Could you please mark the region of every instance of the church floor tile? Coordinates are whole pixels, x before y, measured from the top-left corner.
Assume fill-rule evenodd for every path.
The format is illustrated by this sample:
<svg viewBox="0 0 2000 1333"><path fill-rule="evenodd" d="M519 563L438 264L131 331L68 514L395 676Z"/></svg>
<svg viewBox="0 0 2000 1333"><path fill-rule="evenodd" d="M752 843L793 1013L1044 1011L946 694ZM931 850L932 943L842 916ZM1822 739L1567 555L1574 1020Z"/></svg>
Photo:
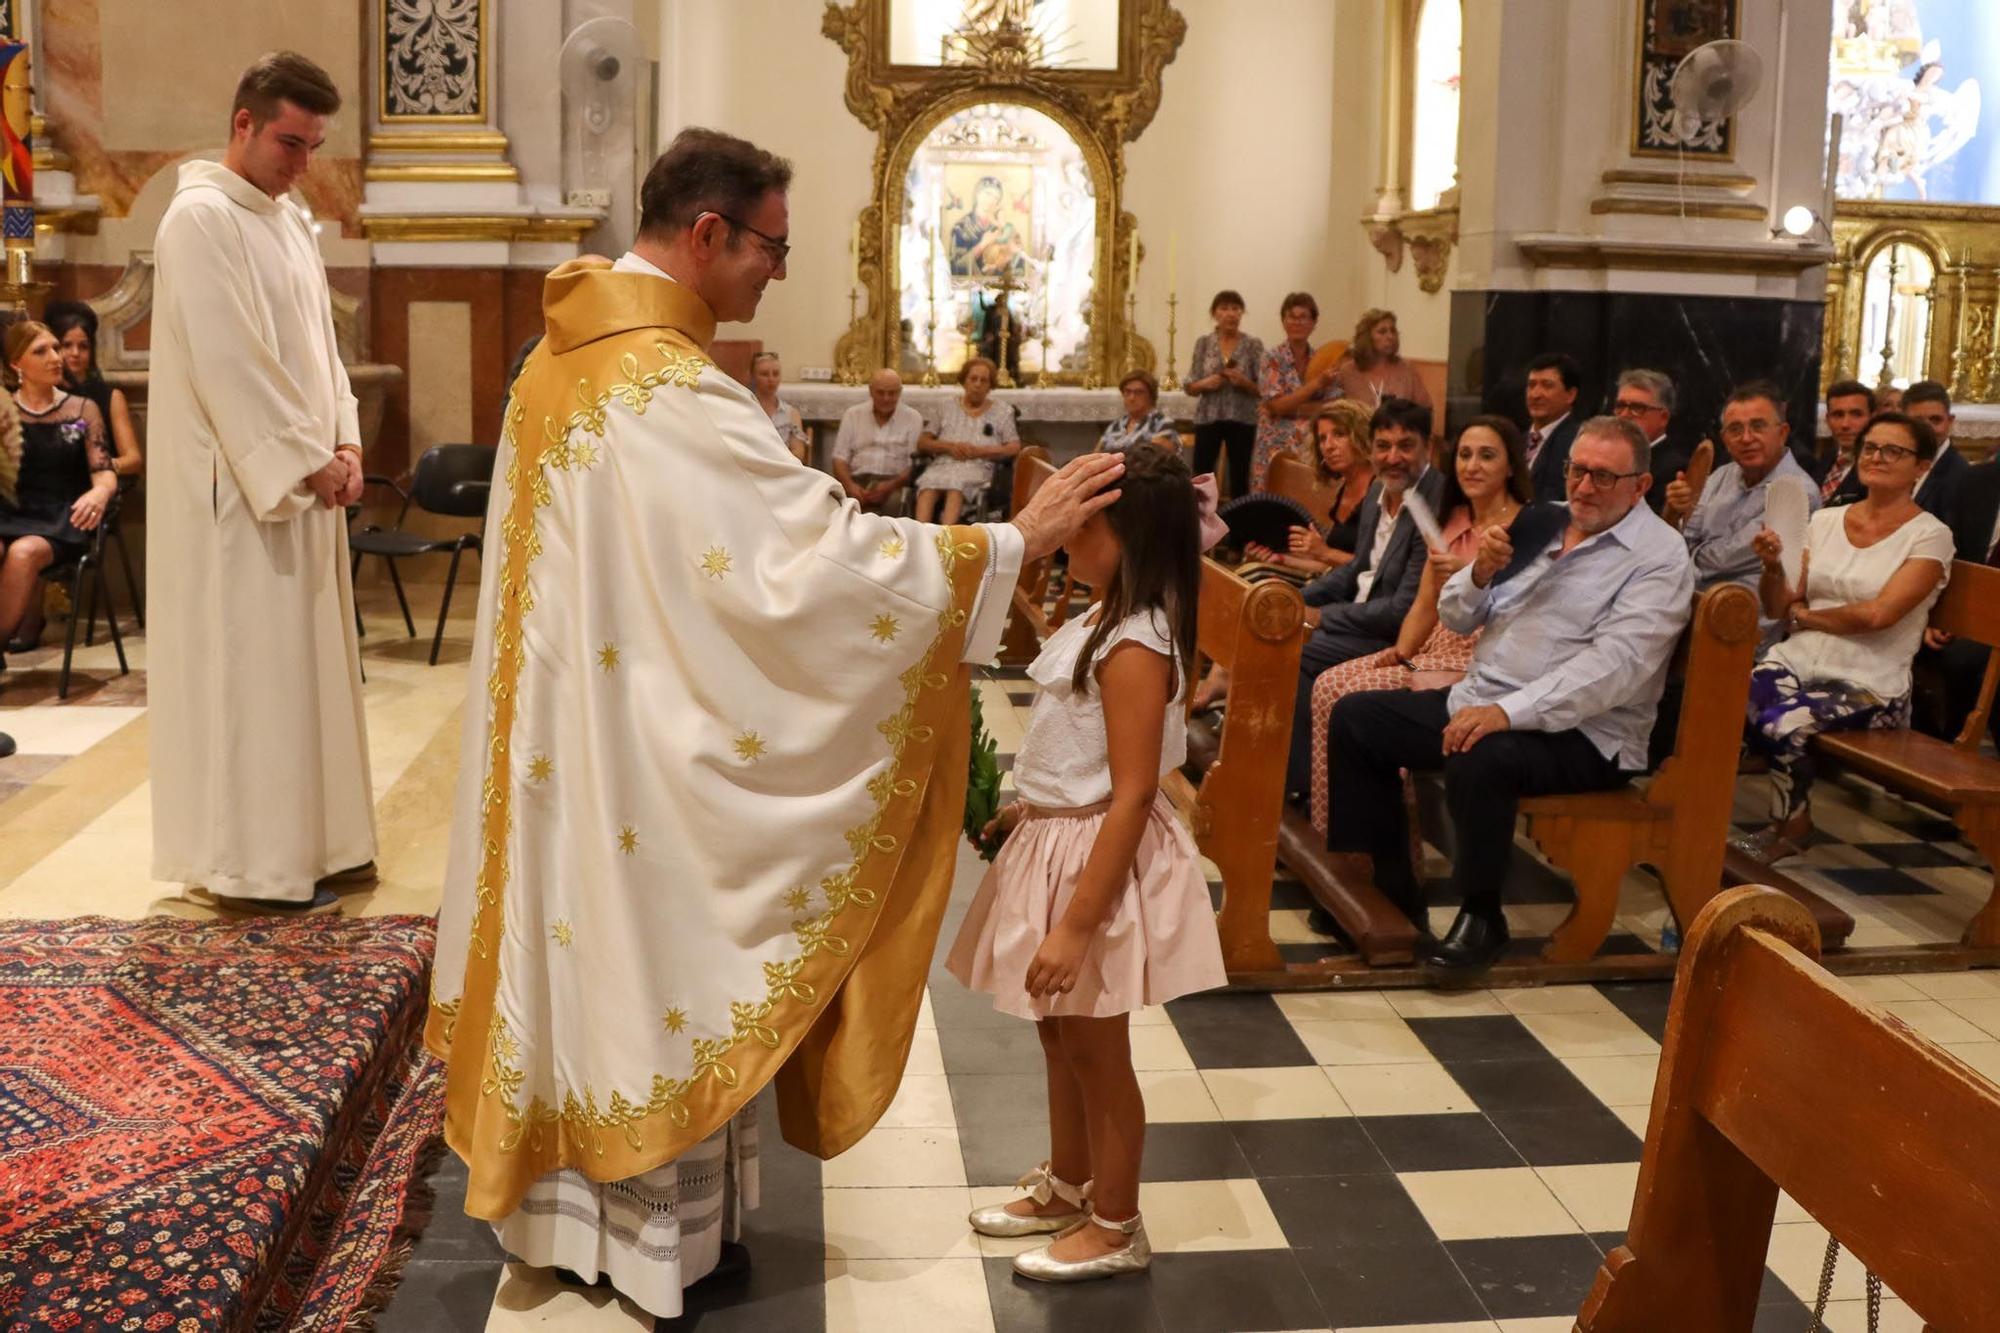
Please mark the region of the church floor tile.
<svg viewBox="0 0 2000 1333"><path fill-rule="evenodd" d="M1339 1333L1548 1333L1566 1329L1604 1254L1623 1237L1671 994L1668 983L1624 982L1531 989L1200 995L1133 1015L1133 1052L1149 1120L1141 1199L1158 1253L1149 1275L1078 1287L1045 1287L1014 1276L1010 1255L1037 1243L973 1237L964 1224L969 1207L1013 1197L1012 1181L1049 1155L1040 1049L1032 1030L934 968L900 1093L877 1129L847 1156L825 1165L782 1142L772 1095L762 1097L761 1206L745 1220L755 1265L747 1282L690 1289L685 1316L662 1327L716 1333L841 1329L997 1332L1329 1329ZM132 636L133 677L114 677L107 644L79 652L79 690L63 705L42 688L51 660L15 658L0 693L0 728L23 742L21 756L0 761L0 916L197 910L149 879L142 636ZM432 911L450 807L451 762L464 688L471 605L448 625L446 663L434 669L403 639L392 596L370 584L361 593L376 634L363 641L385 880L348 911ZM1857 917L1857 944L1953 938L1992 881L1952 824L1862 783L1839 780L1815 793L1821 833L1806 856L1783 867ZM652 1321L615 1295L572 1290L505 1260L486 1225L463 1216L464 1170L448 1155L428 1173L434 1208L378 1328L388 1333L491 1329L644 1330ZM2000 1078L2000 972L1854 978L1850 983L1987 1076ZM1825 1233L1782 1199L1756 1330L1806 1330ZM1518 953L1530 956L1567 909L1567 886L1524 847L1515 856L1509 911ZM1286 957L1345 955L1343 943L1312 930L1304 887L1280 875L1271 894ZM1668 915L1650 876L1632 876L1620 906L1618 947L1655 949ZM1016 671L985 692L1006 742L1018 742L1028 688ZM1827 1327L1861 1329L1861 1271L1845 1261ZM961 859L942 951L984 868L969 854ZM1433 848L1433 920L1448 926L1454 909ZM1738 807L1749 820L1762 808L1763 779L1743 779ZM1891 1300L1884 1328L1915 1327Z"/></svg>

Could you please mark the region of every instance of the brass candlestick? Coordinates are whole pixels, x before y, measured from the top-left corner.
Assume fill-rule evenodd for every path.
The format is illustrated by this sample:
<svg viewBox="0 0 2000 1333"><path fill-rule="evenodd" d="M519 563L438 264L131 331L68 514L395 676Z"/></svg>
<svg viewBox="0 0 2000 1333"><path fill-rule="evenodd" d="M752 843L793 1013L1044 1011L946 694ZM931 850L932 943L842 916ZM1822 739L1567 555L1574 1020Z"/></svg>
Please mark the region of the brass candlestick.
<svg viewBox="0 0 2000 1333"><path fill-rule="evenodd" d="M1135 333L1136 329L1136 290L1127 295L1127 321L1125 331L1125 349L1122 371L1130 370L1136 367Z"/></svg>
<svg viewBox="0 0 2000 1333"><path fill-rule="evenodd" d="M1884 307L1884 341L1881 352L1882 360L1877 385L1878 393L1893 387L1894 328L1895 323L1898 265L1898 248L1892 245L1888 251L1887 284L1888 299Z"/></svg>
<svg viewBox="0 0 2000 1333"><path fill-rule="evenodd" d="M999 356L995 379L996 387L1011 388L1017 387L1009 369L1009 350L1012 340L1011 311L1011 295L1020 289L1015 285L1013 272L1011 267L1003 274L997 289L999 301Z"/></svg>
<svg viewBox="0 0 2000 1333"><path fill-rule="evenodd" d="M1969 368L1966 363L1965 337L1968 301L1969 263L1970 256L1968 252L1961 255L1955 269L1958 279L1958 296L1952 349L1950 359L1950 392L1954 399L1964 399L1968 393Z"/></svg>
<svg viewBox="0 0 2000 1333"><path fill-rule="evenodd" d="M855 334L855 326L858 313L858 290L851 285L848 295L850 310L850 329L847 352L842 359L838 382L845 386L859 385L862 381L858 369L858 340Z"/></svg>
<svg viewBox="0 0 2000 1333"><path fill-rule="evenodd" d="M1992 318L1989 322L1990 344L1985 366L1985 397L1990 400L2000 396L2000 266L1993 270L1996 293Z"/></svg>
<svg viewBox="0 0 2000 1333"><path fill-rule="evenodd" d="M1087 348L1087 360L1082 386L1086 391L1094 391L1102 388L1102 335L1093 322Z"/></svg>
<svg viewBox="0 0 2000 1333"><path fill-rule="evenodd" d="M922 388L937 388L940 382L937 370L937 354L936 341L938 334L938 320L935 279L934 253L929 268L928 296L929 318L926 367L921 380Z"/></svg>
<svg viewBox="0 0 2000 1333"><path fill-rule="evenodd" d="M1045 309L1039 340L1041 355L1041 363L1034 384L1036 389L1049 389L1054 383L1049 370L1050 356L1050 346L1047 314Z"/></svg>
<svg viewBox="0 0 2000 1333"><path fill-rule="evenodd" d="M1168 343L1167 359L1159 385L1163 392L1176 392L1182 387L1175 368L1177 361L1177 293L1170 292L1167 303L1169 308Z"/></svg>

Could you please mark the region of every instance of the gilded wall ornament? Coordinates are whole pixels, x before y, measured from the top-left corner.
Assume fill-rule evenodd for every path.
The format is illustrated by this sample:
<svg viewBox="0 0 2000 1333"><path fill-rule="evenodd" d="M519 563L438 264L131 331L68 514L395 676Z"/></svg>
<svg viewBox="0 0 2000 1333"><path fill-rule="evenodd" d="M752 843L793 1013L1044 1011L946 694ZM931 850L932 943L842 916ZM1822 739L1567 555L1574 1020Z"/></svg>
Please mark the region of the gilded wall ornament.
<svg viewBox="0 0 2000 1333"><path fill-rule="evenodd" d="M1162 70L1173 60L1186 34L1186 21L1169 0L1120 0L1118 61L1115 68L1051 68L1035 63L1035 34L1000 10L991 26L963 44L956 63L928 66L896 65L889 59L890 0L827 1L821 31L849 56L843 97L850 112L877 135L870 203L860 213L856 274L868 301L836 345L833 364L868 369L899 366L902 355L898 230L917 220L903 187L914 155L932 130L957 111L987 103L1027 106L1051 118L1076 141L1093 181L1096 200L1095 280L1089 299L1092 322L1087 354L1091 369L1057 376L1066 383L1112 373L1130 346L1134 363L1151 369L1157 358L1149 340L1128 334L1124 313L1135 219L1123 210L1124 146L1144 132L1159 108Z"/></svg>

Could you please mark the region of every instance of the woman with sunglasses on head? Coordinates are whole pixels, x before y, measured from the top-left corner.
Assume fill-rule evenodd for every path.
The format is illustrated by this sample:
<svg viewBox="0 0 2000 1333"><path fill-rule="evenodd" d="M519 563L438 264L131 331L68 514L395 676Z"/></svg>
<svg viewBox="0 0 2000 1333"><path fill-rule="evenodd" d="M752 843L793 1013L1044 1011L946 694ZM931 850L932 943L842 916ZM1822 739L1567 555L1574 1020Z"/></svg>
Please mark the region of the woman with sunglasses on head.
<svg viewBox="0 0 2000 1333"><path fill-rule="evenodd" d="M1863 432L1856 464L1866 495L1855 504L1822 509L1811 518L1796 585L1785 576L1782 539L1766 527L1752 543L1762 563L1760 590L1766 614L1779 620L1788 635L1765 654L1753 671L1749 701L1750 745L1770 759L1772 823L1751 840L1748 850L1767 863L1798 852L1812 829L1808 798L1813 773L1807 745L1813 736L1826 731L1905 727L1910 715L1911 663L1922 640L1930 609L1943 590L1955 552L1951 529L1917 505L1913 493L1937 454L1938 440L1927 424L1900 412L1877 412Z"/></svg>

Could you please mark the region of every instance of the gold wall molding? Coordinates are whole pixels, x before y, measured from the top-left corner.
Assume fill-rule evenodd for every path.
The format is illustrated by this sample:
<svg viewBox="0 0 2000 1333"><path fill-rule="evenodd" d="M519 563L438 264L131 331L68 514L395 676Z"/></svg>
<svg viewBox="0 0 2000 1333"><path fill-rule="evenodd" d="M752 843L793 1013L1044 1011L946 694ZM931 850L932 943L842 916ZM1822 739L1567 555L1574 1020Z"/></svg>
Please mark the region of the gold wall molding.
<svg viewBox="0 0 2000 1333"><path fill-rule="evenodd" d="M859 279L867 304L835 344L834 364L866 371L900 363L900 330L895 311L902 280L895 237L904 214L903 182L916 152L935 125L962 109L990 102L1026 106L1051 117L1074 139L1085 159L1096 189L1096 254L1090 341L1092 365L1114 379L1129 347L1134 364L1151 370L1157 359L1151 343L1126 326L1127 255L1138 222L1123 209L1124 145L1138 138L1158 112L1162 71L1174 58L1186 34L1186 21L1169 0L1121 0L1118 68L1064 70L1033 65L1027 33L1004 25L981 40L978 62L934 67L898 66L889 59L889 0L827 0L821 31L849 57L843 97L850 112L877 135L870 200L860 214ZM1050 378L1068 384L1088 377L1087 373L1065 372Z"/></svg>
<svg viewBox="0 0 2000 1333"><path fill-rule="evenodd" d="M407 154L434 156L460 154L487 156L503 155L509 148L508 136L497 130L423 130L419 129L369 135L365 151L370 158Z"/></svg>
<svg viewBox="0 0 2000 1333"><path fill-rule="evenodd" d="M519 180L519 169L509 162L460 161L414 162L384 162L371 159L364 168L364 180L375 182L398 182L513 183Z"/></svg>
<svg viewBox="0 0 2000 1333"><path fill-rule="evenodd" d="M1705 198L1678 199L1619 197L1598 197L1591 202L1592 215L1616 214L1697 218L1745 221L1765 221L1769 211L1762 205L1746 202L1719 201Z"/></svg>
<svg viewBox="0 0 2000 1333"><path fill-rule="evenodd" d="M1721 189L1745 195L1757 186L1757 178L1743 173L1703 171L1698 169L1692 173L1669 170L1622 168L1606 170L1601 175L1602 182L1610 185L1629 184L1678 188L1682 186Z"/></svg>
<svg viewBox="0 0 2000 1333"><path fill-rule="evenodd" d="M1522 235L1514 243L1534 266L1544 268L1597 269L1633 268L1723 274L1779 274L1791 276L1828 263L1829 255L1825 248L1662 242L1564 235Z"/></svg>
<svg viewBox="0 0 2000 1333"><path fill-rule="evenodd" d="M545 216L411 213L397 214L362 214L361 225L368 240L376 242L549 242L575 244L601 221L594 217L549 217Z"/></svg>

